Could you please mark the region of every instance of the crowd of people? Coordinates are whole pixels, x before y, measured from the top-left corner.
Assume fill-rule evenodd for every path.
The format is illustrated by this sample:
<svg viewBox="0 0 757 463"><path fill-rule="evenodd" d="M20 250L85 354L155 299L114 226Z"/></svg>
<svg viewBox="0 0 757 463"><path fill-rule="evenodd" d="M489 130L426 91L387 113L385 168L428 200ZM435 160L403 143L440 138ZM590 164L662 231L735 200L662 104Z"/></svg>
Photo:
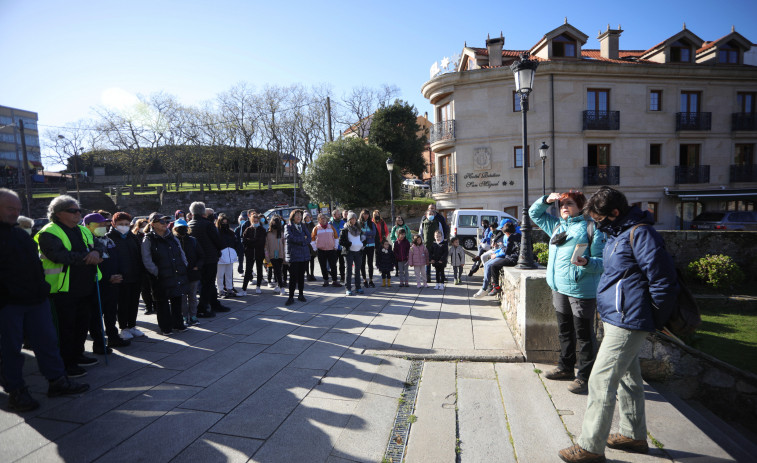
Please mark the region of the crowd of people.
<svg viewBox="0 0 757 463"><path fill-rule="evenodd" d="M191 204L187 213L177 210L172 218L157 212L135 221L128 213L97 211L85 215L76 199L65 195L54 198L47 209L50 222L32 237L32 221L20 215L21 201L13 191L0 188L0 382L9 395L9 409L22 413L40 405L29 393L22 376L24 342L35 352L41 373L49 380L48 397L84 393L90 386L70 379L83 376L99 359L85 354L85 340L91 335L93 354L107 354L145 334L136 326L140 294L147 314L155 313L161 335L170 336L228 309L220 299L261 294L264 283L276 294L287 295L286 306L305 301L305 280L315 281L314 268L317 257L324 286L344 287L346 297L374 287L374 268L381 273L382 287L391 287L394 276L401 287L409 287L411 266L419 289L431 284L433 266L436 290L444 290L450 265L455 285L461 284L466 256L457 237L451 236L445 218L430 204L415 234L399 216L390 228L378 212L340 210L318 214L316 222L308 211L294 210L286 218L275 215L267 218L253 210L241 212L235 230L228 214L217 214L200 201ZM544 375L549 380L570 380L569 391L589 394L582 433L575 445L559 452L564 461L604 461L604 446L634 451L647 451L643 386L638 355L647 332L660 328L677 299L676 271L649 214L629 205L621 192L604 186L588 200L580 192L554 193L541 197L530 207L529 216L550 238L546 279L552 293L561 347L558 366ZM501 267L516 265L520 251L520 229L512 220L484 225L470 277L483 265L484 279L474 298L501 291L498 280ZM597 351L593 324L598 310L604 324L604 340ZM608 435L616 397L620 405L620 432ZM241 291L234 288L234 267L242 277ZM557 201L559 216L547 212Z"/></svg>

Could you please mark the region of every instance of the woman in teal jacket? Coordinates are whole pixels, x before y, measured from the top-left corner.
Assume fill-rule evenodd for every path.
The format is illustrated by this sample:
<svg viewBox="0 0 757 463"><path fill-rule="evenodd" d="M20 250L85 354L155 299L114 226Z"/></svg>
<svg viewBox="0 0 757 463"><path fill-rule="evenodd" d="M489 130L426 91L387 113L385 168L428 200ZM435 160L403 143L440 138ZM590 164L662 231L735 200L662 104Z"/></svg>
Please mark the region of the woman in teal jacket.
<svg viewBox="0 0 757 463"><path fill-rule="evenodd" d="M583 393L587 391L587 384L596 353L596 342L593 329L596 307L596 298L598 282L603 270L602 254L606 238L602 232L597 231L594 223L580 212L587 200L582 193L572 191L567 193L552 193L539 199L530 207L529 214L532 220L550 236L549 257L547 268L547 283L551 287L558 325L561 349L560 358L556 368L546 373L545 378L557 380L574 380L568 388L572 393ZM546 212L556 199L560 204L560 219ZM571 262L577 244L589 244L580 256ZM578 346L578 360L576 356L576 342ZM579 369L574 377L574 366Z"/></svg>

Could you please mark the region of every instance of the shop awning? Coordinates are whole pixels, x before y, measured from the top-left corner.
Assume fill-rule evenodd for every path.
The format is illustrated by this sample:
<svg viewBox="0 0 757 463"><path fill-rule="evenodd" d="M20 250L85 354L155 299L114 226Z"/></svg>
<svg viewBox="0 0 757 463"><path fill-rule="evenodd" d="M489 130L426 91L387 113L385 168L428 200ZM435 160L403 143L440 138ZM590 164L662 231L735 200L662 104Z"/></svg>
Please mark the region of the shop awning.
<svg viewBox="0 0 757 463"><path fill-rule="evenodd" d="M708 199L731 200L757 200L757 188L747 189L739 189L723 188L713 189L691 190L671 190L665 187L665 192L666 196L673 197L683 201L695 201Z"/></svg>

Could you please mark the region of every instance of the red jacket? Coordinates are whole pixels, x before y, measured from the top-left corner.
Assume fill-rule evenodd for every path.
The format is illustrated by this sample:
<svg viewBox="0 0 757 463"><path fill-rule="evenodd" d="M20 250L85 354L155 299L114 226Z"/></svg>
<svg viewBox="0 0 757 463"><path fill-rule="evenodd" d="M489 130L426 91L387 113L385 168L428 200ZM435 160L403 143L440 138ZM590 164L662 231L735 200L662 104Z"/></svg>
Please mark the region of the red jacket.
<svg viewBox="0 0 757 463"><path fill-rule="evenodd" d="M410 247L410 243L408 239L399 240L399 239L395 241L393 250L396 258L397 262L404 262L408 260L409 256Z"/></svg>

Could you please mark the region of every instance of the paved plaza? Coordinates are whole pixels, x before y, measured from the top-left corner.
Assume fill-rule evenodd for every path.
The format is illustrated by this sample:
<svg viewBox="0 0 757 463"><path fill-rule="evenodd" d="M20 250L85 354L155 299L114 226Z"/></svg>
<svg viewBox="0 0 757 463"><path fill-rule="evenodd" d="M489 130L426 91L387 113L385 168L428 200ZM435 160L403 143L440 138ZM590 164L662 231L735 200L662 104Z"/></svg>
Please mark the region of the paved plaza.
<svg viewBox="0 0 757 463"><path fill-rule="evenodd" d="M92 389L79 397L47 399L45 382L30 352L25 366L27 381L41 408L21 416L0 409L0 462L140 462L396 462L387 451L387 443L404 452L406 462L556 462L556 452L579 434L586 396L567 393L566 383L548 381L538 374L551 366L524 362L494 298L472 299L481 277L460 286L449 285L444 291L400 287L367 289L365 295L345 297L342 289L321 287L320 282L306 284L307 302L284 307L286 297L265 293L225 301L231 310L186 331L167 337L159 335L156 316L140 313L138 326L148 335L109 356L90 368L84 379ZM643 456L607 450L608 461L736 461L718 443L650 386L646 395L649 432L662 445ZM404 406L413 412L404 422L409 435L395 425L398 409ZM421 378L408 381L411 368L416 367Z"/></svg>

